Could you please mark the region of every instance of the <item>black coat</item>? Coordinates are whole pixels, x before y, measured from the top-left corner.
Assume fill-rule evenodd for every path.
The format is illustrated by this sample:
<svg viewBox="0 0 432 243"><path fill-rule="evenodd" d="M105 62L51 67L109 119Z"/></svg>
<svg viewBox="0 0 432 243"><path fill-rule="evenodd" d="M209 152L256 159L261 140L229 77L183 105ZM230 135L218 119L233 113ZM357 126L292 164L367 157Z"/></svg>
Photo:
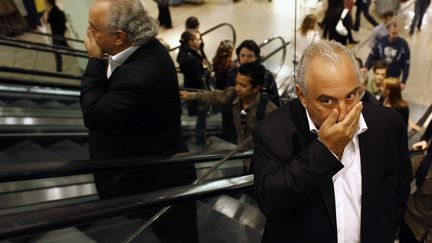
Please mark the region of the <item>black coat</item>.
<svg viewBox="0 0 432 243"><path fill-rule="evenodd" d="M184 44L180 46L180 50L177 57L177 61L180 65L180 69L184 76L184 88L203 89L208 89L208 84L207 82L210 76L209 70L204 67L203 63L204 57L195 50L189 46ZM188 101L188 111L190 116L196 115L199 103L196 101Z"/></svg>
<svg viewBox="0 0 432 243"><path fill-rule="evenodd" d="M255 147L253 161L256 193L260 209L266 215L267 219L262 242L281 242L304 243L324 242L337 243L336 215L334 193L332 178L343 166L335 156L310 132L305 111L299 100L295 99L263 119L254 132ZM411 172L407 141L406 130L402 120L396 112L374 105L364 104L363 113L368 129L363 133L359 135L359 142L361 157L362 191L361 220L361 230L360 235L362 243L393 243L395 232L395 228L406 209L406 204L410 190Z"/></svg>
<svg viewBox="0 0 432 243"><path fill-rule="evenodd" d="M168 53L158 40L155 39L137 49L122 65L116 68L108 80L106 74L106 64L103 60L95 59L90 59L83 76L81 87L81 105L85 125L89 131L89 142L90 158L95 159L126 158L157 156L170 156L176 153L187 151L187 147L181 137L181 110L177 77L174 65ZM135 170L131 171L99 173L95 175L96 185L101 196L115 196L119 194L129 194L158 187L165 183L157 181L158 173L151 170ZM174 172L172 176L164 176L176 178ZM158 168L162 174L163 168Z"/></svg>

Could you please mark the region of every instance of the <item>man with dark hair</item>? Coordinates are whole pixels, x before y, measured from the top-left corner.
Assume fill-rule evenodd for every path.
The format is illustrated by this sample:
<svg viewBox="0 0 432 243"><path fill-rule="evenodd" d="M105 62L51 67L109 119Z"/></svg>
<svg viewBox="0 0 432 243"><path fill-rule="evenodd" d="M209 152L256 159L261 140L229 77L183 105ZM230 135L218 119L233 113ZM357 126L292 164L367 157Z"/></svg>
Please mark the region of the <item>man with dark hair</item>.
<svg viewBox="0 0 432 243"><path fill-rule="evenodd" d="M253 132L255 146L253 160L254 178L258 205L267 219L263 235L262 242L278 242L307 243L324 242L328 243L393 242L397 231L397 227L406 209L406 203L410 192L411 172L407 141L407 132L403 120L396 111L375 105L363 104L359 101L358 93L360 73L352 51L338 42L330 41L321 41L308 45L300 60L295 90L298 97L271 114L256 126Z"/></svg>
<svg viewBox="0 0 432 243"><path fill-rule="evenodd" d="M238 59L239 65L246 63L255 62L260 63L260 49L256 42L252 40L245 40L236 48L236 52ZM265 69L265 74L264 81L262 85L263 92L266 92L272 101L278 106L280 105L280 97L278 91L276 82L273 75L269 70ZM235 79L237 71L237 69L233 69L231 72L230 79L228 82L228 86L234 86Z"/></svg>
<svg viewBox="0 0 432 243"><path fill-rule="evenodd" d="M204 91L196 93L192 93L185 91L180 91L181 99L188 100L198 100L207 103L215 104L232 105L231 110L237 134L237 143L241 144L245 139L251 135L251 130L262 117L276 109L278 107L267 97L261 95L262 84L263 84L265 68L260 64L255 62L242 64L238 69L235 87L230 87L224 90ZM247 148L253 148L252 144L248 144Z"/></svg>
<svg viewBox="0 0 432 243"><path fill-rule="evenodd" d="M404 89L409 76L410 62L410 49L406 40L398 36L398 31L396 23L392 22L388 27L388 35L380 39L375 45L370 52L366 62L365 67L369 70L377 60L384 59L388 66L387 76L397 78L401 80L401 89Z"/></svg>
<svg viewBox="0 0 432 243"><path fill-rule="evenodd" d="M188 30L199 31L200 22L199 21L195 16L191 16L187 18L185 22L185 29Z"/></svg>
<svg viewBox="0 0 432 243"><path fill-rule="evenodd" d="M373 70L373 78L368 81L367 86L367 90L373 94L377 100L381 100L383 93L383 84L384 80L387 76L387 63L383 60L378 60L374 63ZM367 69L362 69L366 70L367 73Z"/></svg>

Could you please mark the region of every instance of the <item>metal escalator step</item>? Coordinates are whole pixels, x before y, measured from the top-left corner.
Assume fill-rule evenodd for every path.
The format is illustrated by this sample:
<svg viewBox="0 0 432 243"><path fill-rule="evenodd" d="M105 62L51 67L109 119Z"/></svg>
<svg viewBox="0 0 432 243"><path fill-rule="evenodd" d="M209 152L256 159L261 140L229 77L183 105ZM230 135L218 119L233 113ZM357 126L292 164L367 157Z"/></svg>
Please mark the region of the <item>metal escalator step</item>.
<svg viewBox="0 0 432 243"><path fill-rule="evenodd" d="M40 104L40 107L43 108L65 108L66 106L66 105L58 101L54 100L51 100L44 102Z"/></svg>
<svg viewBox="0 0 432 243"><path fill-rule="evenodd" d="M8 106L21 107L38 107L40 106L36 103L28 99L16 99L18 100L14 100L9 103Z"/></svg>
<svg viewBox="0 0 432 243"><path fill-rule="evenodd" d="M8 155L3 152L0 152L0 164L11 163L15 163L16 161Z"/></svg>
<svg viewBox="0 0 432 243"><path fill-rule="evenodd" d="M237 242L240 243L255 243L261 242L262 233L248 226L243 224L235 219L229 217L213 209L211 206L204 203L198 202L197 207L197 222L199 230L199 234L200 242L219 243Z"/></svg>
<svg viewBox="0 0 432 243"><path fill-rule="evenodd" d="M46 149L58 156L63 160L69 161L74 160L90 159L89 158L88 148L84 146L82 146L76 143L69 139L64 139L62 140L57 142L47 147Z"/></svg>
<svg viewBox="0 0 432 243"><path fill-rule="evenodd" d="M37 144L30 140L25 140L13 145L3 151L7 154L7 155L14 159L18 162L44 162L61 161L60 157L47 150L38 144Z"/></svg>
<svg viewBox="0 0 432 243"><path fill-rule="evenodd" d="M80 109L81 107L80 102L76 102L69 104L68 107L71 108L75 108Z"/></svg>
<svg viewBox="0 0 432 243"><path fill-rule="evenodd" d="M98 242L92 239L76 228L74 227L69 227L63 229L52 231L47 233L38 239L35 243L59 242L66 243L74 243L78 242L83 243L94 243Z"/></svg>

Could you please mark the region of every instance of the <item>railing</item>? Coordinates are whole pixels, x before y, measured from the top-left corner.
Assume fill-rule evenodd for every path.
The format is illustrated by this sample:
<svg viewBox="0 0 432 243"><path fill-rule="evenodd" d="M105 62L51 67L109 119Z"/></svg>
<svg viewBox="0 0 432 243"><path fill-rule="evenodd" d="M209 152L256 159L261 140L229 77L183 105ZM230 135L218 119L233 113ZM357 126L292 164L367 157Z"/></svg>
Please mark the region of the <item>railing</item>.
<svg viewBox="0 0 432 243"><path fill-rule="evenodd" d="M132 169L138 167L142 167L150 165L161 164L195 163L208 162L224 158L228 154L214 152L213 154L207 155L192 155L188 153L177 154L173 157L141 158L132 159L100 160L87 160L64 162L31 163L13 164L2 164L2 170L0 170L0 182L4 182L51 177L91 173L95 171L118 169ZM254 152L250 151L247 151L245 152L233 154L229 159L237 159L250 158Z"/></svg>
<svg viewBox="0 0 432 243"><path fill-rule="evenodd" d="M48 231L70 226L73 226L115 216L133 213L156 207L161 207L182 202L190 201L217 195L243 190L252 187L253 183L253 176L250 175L231 178L207 182L196 185L181 186L140 194L96 201L92 201L79 204L30 211L2 216L0 218L0 239L4 239Z"/></svg>
<svg viewBox="0 0 432 243"><path fill-rule="evenodd" d="M221 23L201 33L201 36L204 36L213 31L222 27L227 26L229 27L232 32L233 40L232 39L234 47L236 43L236 33L235 29L232 24L226 23ZM169 52L176 50L180 48L180 45L177 46L169 50Z"/></svg>
<svg viewBox="0 0 432 243"><path fill-rule="evenodd" d="M2 38L4 39L0 39L0 45L2 45L14 47L31 50L39 51L44 52L57 53L63 55L75 56L76 57L85 58L89 57L82 51L78 50L69 48L70 49L57 49L57 46L47 45L42 44L38 43L31 43L20 42L13 40L9 40Z"/></svg>
<svg viewBox="0 0 432 243"><path fill-rule="evenodd" d="M44 36L56 38L60 38L65 39L68 41L76 42L80 43L84 43L84 41L79 39L70 38L58 35L55 35L44 33L39 32L30 30L17 28L9 25L4 24L0 24L0 27L12 30L14 30L21 33L22 32L30 33L32 34Z"/></svg>
<svg viewBox="0 0 432 243"><path fill-rule="evenodd" d="M0 36L0 40L9 41L25 44L30 46L39 47L43 47L54 48L60 50L64 50L72 52L79 53L86 55L87 55L87 52L83 50L76 49L66 46L51 44L53 45L49 44L41 43L29 41L16 39L11 37L4 36Z"/></svg>

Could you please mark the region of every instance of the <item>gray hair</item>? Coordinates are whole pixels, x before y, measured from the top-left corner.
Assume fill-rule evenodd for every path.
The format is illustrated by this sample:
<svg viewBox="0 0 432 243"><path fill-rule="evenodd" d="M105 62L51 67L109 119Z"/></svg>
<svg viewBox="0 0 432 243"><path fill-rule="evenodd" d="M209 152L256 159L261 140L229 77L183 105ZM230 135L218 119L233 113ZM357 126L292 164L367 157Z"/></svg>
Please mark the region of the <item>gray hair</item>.
<svg viewBox="0 0 432 243"><path fill-rule="evenodd" d="M296 74L295 83L301 90L305 95L306 93L305 78L306 74L305 73L311 62L315 57L319 56L335 66L341 63L343 54L348 57L352 64L354 68L355 76L358 84L360 79L360 73L358 64L356 60L352 51L338 42L333 41L321 40L310 45L304 50L302 56L300 60L298 69Z"/></svg>
<svg viewBox="0 0 432 243"><path fill-rule="evenodd" d="M106 0L111 2L110 9L108 15L108 30L112 32L119 30L123 30L126 34L126 38L134 45L141 45L146 43L150 40L156 37L158 33L158 24L156 20L152 18L139 0Z"/></svg>

